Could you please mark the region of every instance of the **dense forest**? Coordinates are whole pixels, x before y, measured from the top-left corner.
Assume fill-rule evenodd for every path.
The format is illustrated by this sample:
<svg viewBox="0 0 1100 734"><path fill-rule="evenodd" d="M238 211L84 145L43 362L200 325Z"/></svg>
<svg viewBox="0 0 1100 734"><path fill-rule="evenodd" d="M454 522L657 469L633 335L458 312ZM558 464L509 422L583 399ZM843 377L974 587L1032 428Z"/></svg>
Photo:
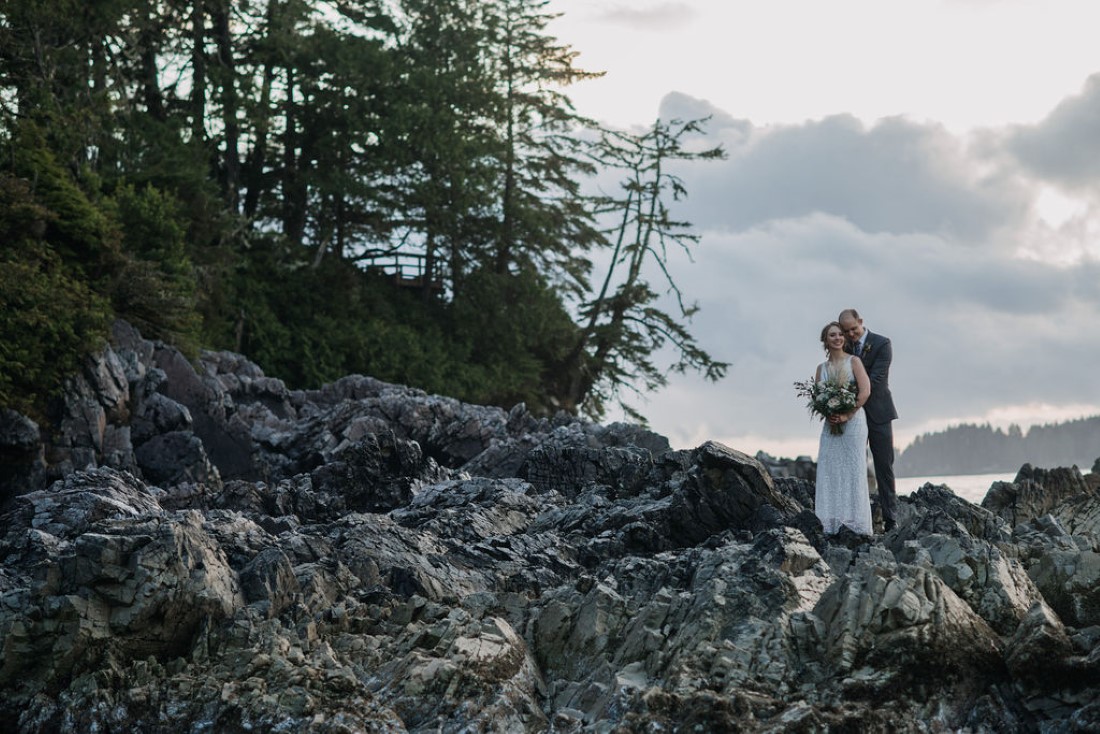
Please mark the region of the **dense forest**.
<svg viewBox="0 0 1100 734"><path fill-rule="evenodd" d="M659 120L640 133L603 129L573 111L567 87L597 75L574 66L576 53L547 32L553 16L539 0L101 0L6 0L0 10L0 404L48 419L49 395L87 352L101 345L115 317L195 354L202 348L239 350L295 388L358 372L481 403L602 416L609 406L663 385L670 370L695 370L717 380L727 368L696 343L688 328L693 309L665 268L670 251L697 243L689 224L673 218L669 206L687 193L673 172L676 161L721 158L723 151L698 145L701 120ZM594 176L619 182L611 192L589 185Z"/></svg>
<svg viewBox="0 0 1100 734"><path fill-rule="evenodd" d="M1015 424L1006 431L986 425L964 424L939 432L922 435L896 457L896 472L902 476L917 476L1014 472L1026 463L1043 467L1077 466L1088 472L1100 458L1100 415L1061 423L1033 426L1025 432Z"/></svg>

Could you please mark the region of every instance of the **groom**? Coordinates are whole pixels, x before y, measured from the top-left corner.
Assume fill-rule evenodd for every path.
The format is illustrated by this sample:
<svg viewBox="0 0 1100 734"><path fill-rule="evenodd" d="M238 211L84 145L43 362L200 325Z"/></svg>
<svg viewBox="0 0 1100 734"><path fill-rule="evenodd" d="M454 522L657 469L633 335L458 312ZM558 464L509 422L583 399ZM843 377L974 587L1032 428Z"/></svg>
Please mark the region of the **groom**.
<svg viewBox="0 0 1100 734"><path fill-rule="evenodd" d="M892 423L898 417L888 383L889 371L892 358L892 346L889 338L869 332L863 325L863 321L856 309L844 309L837 319L848 340L845 350L860 357L868 373L871 384L871 393L864 406L868 427L868 439L872 456L879 497L879 503L885 531L890 532L896 525L896 502L895 481L893 469L894 449Z"/></svg>

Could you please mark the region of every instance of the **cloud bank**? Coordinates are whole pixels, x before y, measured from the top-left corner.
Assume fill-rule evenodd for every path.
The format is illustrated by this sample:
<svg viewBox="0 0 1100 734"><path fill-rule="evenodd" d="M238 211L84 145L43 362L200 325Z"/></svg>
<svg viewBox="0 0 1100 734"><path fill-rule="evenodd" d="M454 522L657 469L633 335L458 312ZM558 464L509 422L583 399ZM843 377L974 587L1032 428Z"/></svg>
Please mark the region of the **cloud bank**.
<svg viewBox="0 0 1100 734"><path fill-rule="evenodd" d="M1100 388L1094 374L1100 359L1100 251L1095 247L1100 198L1100 75L1035 125L983 130L961 137L936 124L897 117L867 125L842 114L795 125L755 126L701 100L674 93L663 99L663 119L712 116L704 144L722 143L729 154L726 161L686 164L679 169L690 195L673 213L692 222L703 238L692 262L674 262L676 279L702 307L693 325L700 342L717 357L733 363L728 379L716 384L685 376L641 407L655 428L683 447L714 437L746 451L816 454L818 424L810 421L790 384L808 377L823 356L817 339L821 326L849 306L860 309L869 329L892 337L895 359L891 382L901 417L894 427L901 447L923 432L962 422L1011 419L1028 425L1100 413ZM1054 190L1073 203L1073 213L1054 224L1043 217L1044 192Z"/></svg>

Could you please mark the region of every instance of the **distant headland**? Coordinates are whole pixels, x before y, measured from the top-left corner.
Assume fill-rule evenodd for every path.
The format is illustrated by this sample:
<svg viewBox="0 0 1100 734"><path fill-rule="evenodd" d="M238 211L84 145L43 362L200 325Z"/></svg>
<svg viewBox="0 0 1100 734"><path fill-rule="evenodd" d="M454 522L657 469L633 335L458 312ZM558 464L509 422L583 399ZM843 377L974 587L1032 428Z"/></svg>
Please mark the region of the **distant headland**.
<svg viewBox="0 0 1100 734"><path fill-rule="evenodd" d="M1100 456L1100 415L1065 422L1031 426L1026 432L1017 425L1010 425L1007 431L989 425L960 424L938 432L922 434L897 455L895 466L898 476L917 476L951 474L978 474L998 472L1013 472L1025 463L1041 466L1077 466L1087 470Z"/></svg>

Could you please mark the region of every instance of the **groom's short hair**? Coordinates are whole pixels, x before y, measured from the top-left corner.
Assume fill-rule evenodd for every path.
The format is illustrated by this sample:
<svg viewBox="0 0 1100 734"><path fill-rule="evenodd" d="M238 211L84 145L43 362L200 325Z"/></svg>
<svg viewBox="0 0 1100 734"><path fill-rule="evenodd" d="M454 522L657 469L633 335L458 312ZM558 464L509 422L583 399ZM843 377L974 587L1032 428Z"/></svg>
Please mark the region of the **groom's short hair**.
<svg viewBox="0 0 1100 734"><path fill-rule="evenodd" d="M850 316L853 320L859 321L861 318L858 312L855 308L849 308L843 310L838 317L838 321L843 320L846 316Z"/></svg>

